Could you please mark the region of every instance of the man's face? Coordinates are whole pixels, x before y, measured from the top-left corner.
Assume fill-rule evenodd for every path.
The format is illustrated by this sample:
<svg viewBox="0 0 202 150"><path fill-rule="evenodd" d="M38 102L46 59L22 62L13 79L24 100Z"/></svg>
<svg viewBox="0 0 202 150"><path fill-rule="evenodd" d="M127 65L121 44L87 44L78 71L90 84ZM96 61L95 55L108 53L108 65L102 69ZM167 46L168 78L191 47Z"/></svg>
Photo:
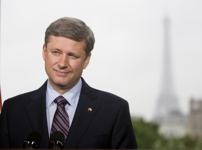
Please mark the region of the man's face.
<svg viewBox="0 0 202 150"><path fill-rule="evenodd" d="M45 62L45 69L49 79L51 85L58 93L63 94L68 91L74 86L77 84L82 74L83 68L84 70L87 66L89 62L90 58L90 53L86 58L86 53L83 48L84 48L84 41L82 41L78 42L65 37L57 36L50 36L49 43L48 41L47 46L43 45L43 58Z"/></svg>

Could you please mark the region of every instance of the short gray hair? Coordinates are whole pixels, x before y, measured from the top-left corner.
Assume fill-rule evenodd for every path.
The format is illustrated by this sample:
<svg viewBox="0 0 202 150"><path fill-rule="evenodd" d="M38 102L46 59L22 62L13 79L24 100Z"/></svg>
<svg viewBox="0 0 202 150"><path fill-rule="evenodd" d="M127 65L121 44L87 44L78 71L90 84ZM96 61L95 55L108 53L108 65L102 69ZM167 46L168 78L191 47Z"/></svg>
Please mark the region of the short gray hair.
<svg viewBox="0 0 202 150"><path fill-rule="evenodd" d="M49 40L51 35L56 36L62 36L76 41L80 41L84 40L85 42L84 49L86 53L86 56L93 50L95 41L94 35L91 29L82 21L78 19L74 18L66 17L64 17L57 20L50 24L46 30L45 35L45 43L46 47Z"/></svg>

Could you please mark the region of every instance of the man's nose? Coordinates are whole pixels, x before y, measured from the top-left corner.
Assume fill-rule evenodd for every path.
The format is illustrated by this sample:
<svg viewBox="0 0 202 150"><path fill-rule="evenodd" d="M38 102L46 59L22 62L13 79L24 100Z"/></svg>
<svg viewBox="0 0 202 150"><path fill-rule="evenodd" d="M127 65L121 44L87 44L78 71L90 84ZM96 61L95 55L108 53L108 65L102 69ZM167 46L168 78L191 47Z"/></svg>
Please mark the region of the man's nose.
<svg viewBox="0 0 202 150"><path fill-rule="evenodd" d="M64 55L59 59L58 63L58 67L61 69L69 67L68 66L68 59L66 55Z"/></svg>

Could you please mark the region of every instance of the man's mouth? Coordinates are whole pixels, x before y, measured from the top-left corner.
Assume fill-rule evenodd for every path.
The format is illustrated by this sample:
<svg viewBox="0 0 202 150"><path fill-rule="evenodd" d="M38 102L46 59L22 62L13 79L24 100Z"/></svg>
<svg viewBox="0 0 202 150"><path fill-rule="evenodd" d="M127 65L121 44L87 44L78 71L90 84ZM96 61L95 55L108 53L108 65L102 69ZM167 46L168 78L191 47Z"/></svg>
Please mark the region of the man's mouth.
<svg viewBox="0 0 202 150"><path fill-rule="evenodd" d="M69 71L63 71L55 70L57 75L60 76L65 76L71 72Z"/></svg>

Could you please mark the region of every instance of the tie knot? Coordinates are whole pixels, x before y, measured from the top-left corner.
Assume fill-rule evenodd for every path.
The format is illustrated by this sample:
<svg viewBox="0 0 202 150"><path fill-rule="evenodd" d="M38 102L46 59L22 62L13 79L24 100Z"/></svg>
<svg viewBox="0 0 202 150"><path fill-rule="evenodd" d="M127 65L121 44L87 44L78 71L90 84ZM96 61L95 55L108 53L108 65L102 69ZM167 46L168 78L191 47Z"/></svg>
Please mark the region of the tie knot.
<svg viewBox="0 0 202 150"><path fill-rule="evenodd" d="M69 104L70 105L66 99L62 96L59 96L54 100L55 104L56 102L58 106L62 106L60 105L65 106L67 104Z"/></svg>

